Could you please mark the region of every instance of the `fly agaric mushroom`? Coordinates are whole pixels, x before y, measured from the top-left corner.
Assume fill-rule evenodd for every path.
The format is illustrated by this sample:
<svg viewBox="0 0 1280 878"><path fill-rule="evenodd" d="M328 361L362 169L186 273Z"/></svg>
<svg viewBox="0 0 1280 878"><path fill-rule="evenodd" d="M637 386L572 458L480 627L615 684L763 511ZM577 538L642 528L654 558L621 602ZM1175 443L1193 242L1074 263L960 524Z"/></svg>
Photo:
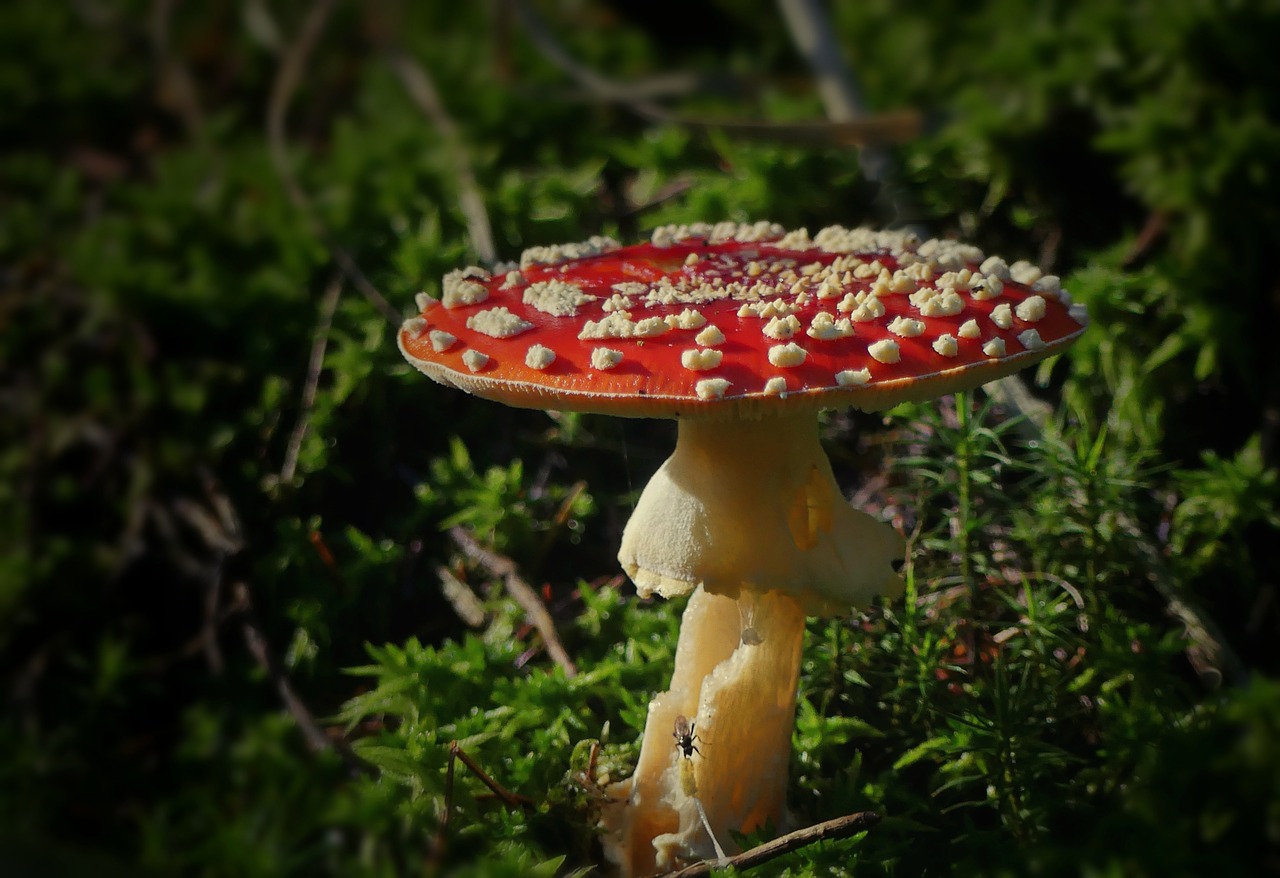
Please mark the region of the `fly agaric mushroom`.
<svg viewBox="0 0 1280 878"><path fill-rule="evenodd" d="M406 359L436 381L515 406L679 419L677 448L646 487L623 533L619 559L641 595L690 596L682 621L671 688L652 699L635 775L610 787L606 850L626 874L641 875L712 855L716 842L782 819L805 615L845 611L902 589L894 565L904 559L904 540L895 530L846 505L818 439L818 409L847 406L871 411L981 385L1061 351L1082 333L1087 317L1052 277L950 240L921 241L909 233L828 227L814 236L766 223L659 227L649 243L624 247L609 239L525 251L519 264L492 272L472 267L445 276L441 301L420 296L421 314L406 321L397 338ZM685 753L671 742L677 716L695 722L702 747Z"/></svg>

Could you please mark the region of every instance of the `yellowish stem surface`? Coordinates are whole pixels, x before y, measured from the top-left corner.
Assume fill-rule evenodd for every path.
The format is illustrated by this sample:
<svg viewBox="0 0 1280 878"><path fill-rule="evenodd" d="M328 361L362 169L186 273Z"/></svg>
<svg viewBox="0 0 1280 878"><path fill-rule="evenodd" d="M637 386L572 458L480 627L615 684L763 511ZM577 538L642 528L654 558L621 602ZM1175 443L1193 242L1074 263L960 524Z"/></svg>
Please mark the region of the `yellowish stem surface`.
<svg viewBox="0 0 1280 878"><path fill-rule="evenodd" d="M651 701L636 773L608 791L621 803L606 815L611 852L627 875L647 875L691 861L719 856L707 825L727 851L733 852L732 831L750 831L768 823L779 826L784 816L786 782L805 617L799 602L776 591L764 595L743 589L737 599L698 590L692 595L684 614L671 687ZM685 758L672 736L678 714L694 721L698 751ZM696 797L706 814L706 827L698 811ZM691 760L693 782L686 777L691 766L681 762Z"/></svg>
<svg viewBox="0 0 1280 878"><path fill-rule="evenodd" d="M799 598L810 613L865 605L876 595L897 593L902 586L891 565L905 556L902 536L844 501L819 440L816 415L805 415L727 422L681 421L676 449L647 485L624 532L619 559L643 596L654 593L669 597L688 593L700 585L712 592L733 595L743 586L761 591L780 590Z"/></svg>
<svg viewBox="0 0 1280 878"><path fill-rule="evenodd" d="M606 851L625 875L642 876L717 854L709 830L729 849L733 833L782 823L805 615L866 605L875 595L895 595L903 587L892 566L905 555L900 534L844 502L819 441L816 416L810 414L751 421L721 422L681 421L676 449L646 487L625 530L619 559L642 595L673 596L692 593L683 618L671 687L651 700L637 768L633 777L608 788L614 803L603 815ZM699 752L684 756L673 738L677 715L694 721Z"/></svg>

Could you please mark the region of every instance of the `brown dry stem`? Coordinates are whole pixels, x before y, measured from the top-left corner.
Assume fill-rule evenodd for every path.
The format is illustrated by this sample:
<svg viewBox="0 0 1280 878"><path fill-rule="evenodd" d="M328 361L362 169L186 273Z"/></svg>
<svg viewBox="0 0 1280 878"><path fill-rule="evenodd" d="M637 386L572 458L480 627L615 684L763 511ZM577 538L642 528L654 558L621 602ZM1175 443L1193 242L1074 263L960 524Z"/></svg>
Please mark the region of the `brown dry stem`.
<svg viewBox="0 0 1280 878"><path fill-rule="evenodd" d="M749 869L796 850L821 841L842 839L871 829L881 821L878 813L866 811L843 816L791 832L728 858L723 864L707 860L681 869L665 873L661 878L702 878L710 875L713 868L726 868L731 867L741 870Z"/></svg>
<svg viewBox="0 0 1280 878"><path fill-rule="evenodd" d="M403 318L371 282L346 250L335 242L319 217L293 171L287 148L287 112L305 71L307 62L327 23L337 0L317 0L308 13L296 38L285 51L270 93L266 117L266 131L269 149L276 170L292 202L302 215L309 229L325 246L334 262L342 272L392 326L399 326Z"/></svg>
<svg viewBox="0 0 1280 878"><path fill-rule="evenodd" d="M517 565L510 559L482 546L464 528L454 527L449 530L450 536L467 555L496 576L502 577L509 593L519 603L538 632L552 660L564 670L567 677L577 676L577 668L562 644L552 618L536 591L519 575Z"/></svg>
<svg viewBox="0 0 1280 878"><path fill-rule="evenodd" d="M717 131L739 138L806 146L861 146L870 144L906 142L918 138L924 127L924 117L919 111L911 109L833 121L817 120L792 123L735 119L705 119L672 112L654 103L633 85L616 81L588 67L572 57L528 3L513 0L512 4L526 36L543 57L567 75L580 87L597 99L621 105L642 118L655 123L672 124L699 131Z"/></svg>
<svg viewBox="0 0 1280 878"><path fill-rule="evenodd" d="M321 300L319 321L314 335L300 402L300 411L297 423L289 439L279 477L282 483L290 483L295 473L302 444L309 426L311 413L314 406L328 340L342 288L340 277L334 277L330 282Z"/></svg>
<svg viewBox="0 0 1280 878"><path fill-rule="evenodd" d="M461 132L447 110L436 86L426 69L400 48L392 47L386 51L387 63L400 80L411 100L431 122L447 145L452 163L460 207L464 216L473 248L482 261L490 264L498 261L492 230L481 191L471 166Z"/></svg>

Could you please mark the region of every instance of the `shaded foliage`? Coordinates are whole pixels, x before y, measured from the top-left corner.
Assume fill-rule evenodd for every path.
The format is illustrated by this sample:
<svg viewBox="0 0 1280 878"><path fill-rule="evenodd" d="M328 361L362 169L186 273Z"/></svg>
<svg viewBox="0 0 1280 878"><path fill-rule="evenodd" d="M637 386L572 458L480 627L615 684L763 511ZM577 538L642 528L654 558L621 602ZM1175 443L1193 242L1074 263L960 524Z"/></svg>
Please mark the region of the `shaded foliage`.
<svg viewBox="0 0 1280 878"><path fill-rule="evenodd" d="M340 268L345 253L396 312L450 269L476 260L457 161L471 167L502 259L530 246L606 234L634 237L663 222L768 218L793 226L917 223L1054 271L1094 318L1082 342L1033 376L1052 413L1035 425L980 393L877 415L830 413L823 430L841 484L913 539L907 599L845 619L811 622L795 739L791 803L801 824L871 807L887 817L874 833L789 854L791 874L1190 874L1280 872L1277 658L1279 349L1271 339L1280 301L1267 260L1280 232L1279 8L1268 2L1015 3L832 4L833 23L873 109L922 108L937 124L895 152L899 209L862 175L855 150L750 141L653 122L571 80L523 30L511 4L335 3L311 53L296 54L316 11L300 4L18 3L0 9L0 660L6 702L0 725L0 872L399 875L437 868L459 874L562 874L596 862L593 784L628 774L649 697L668 676L680 606L640 602L616 574L615 547L636 493L672 446L672 425L508 410L429 383L402 362L380 303ZM661 99L697 118L817 119L822 106L772 2L541 5L549 30L577 60L624 83L689 70L696 85ZM500 581L464 559L443 531L456 524L511 558L546 601L580 674L553 667L538 635ZM534 807L505 810L468 771L454 774L448 835L441 836L450 740ZM388 59L399 48L433 80L457 137L420 112ZM312 752L279 694L285 681L321 732ZM273 143L264 120L276 99L284 138ZM303 73L291 89L280 74L296 59ZM588 741L601 742L591 780ZM330 320L325 291L341 285Z"/></svg>

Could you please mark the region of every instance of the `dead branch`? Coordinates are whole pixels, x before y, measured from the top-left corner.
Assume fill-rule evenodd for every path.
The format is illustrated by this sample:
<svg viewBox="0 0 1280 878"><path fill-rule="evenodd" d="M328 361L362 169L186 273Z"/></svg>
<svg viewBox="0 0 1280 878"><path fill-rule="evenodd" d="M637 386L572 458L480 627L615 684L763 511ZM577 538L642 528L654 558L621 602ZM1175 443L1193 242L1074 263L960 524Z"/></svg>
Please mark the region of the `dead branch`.
<svg viewBox="0 0 1280 878"><path fill-rule="evenodd" d="M657 207L670 200L680 197L694 186L695 180L691 175L679 175L664 185L648 199L642 202L636 202L628 196L628 204L618 213L619 219L636 216Z"/></svg>
<svg viewBox="0 0 1280 878"><path fill-rule="evenodd" d="M665 114L663 121L700 131L717 130L736 138L797 146L820 147L858 147L866 150L885 144L905 143L918 138L926 125L923 115L913 108L863 117L859 119L835 121L818 120L792 123L740 120L702 120L679 114Z"/></svg>
<svg viewBox="0 0 1280 878"><path fill-rule="evenodd" d="M1157 210L1149 214L1137 236L1123 258L1121 264L1126 271L1134 271L1146 264L1167 238L1170 216L1166 212Z"/></svg>
<svg viewBox="0 0 1280 878"><path fill-rule="evenodd" d="M866 106L852 69L846 63L821 0L779 0L779 6L798 49L814 74L819 92L828 116L836 120L857 120L866 116ZM873 139L860 147L860 164L867 179L878 185L882 201L890 210L894 221L908 220L918 215L919 211L896 181L897 173L892 156L885 144L894 141ZM997 384L1027 418L1045 417L1019 377L1010 375Z"/></svg>
<svg viewBox="0 0 1280 878"><path fill-rule="evenodd" d="M513 561L482 546L463 528L455 527L449 530L450 536L467 555L485 568L492 574L503 578L508 591L521 606L540 635L553 661L562 668L569 678L577 675L576 666L563 647L550 614L534 589L519 576L517 566Z"/></svg>
<svg viewBox="0 0 1280 878"><path fill-rule="evenodd" d="M798 849L820 841L841 839L871 829L882 820L876 812L866 811L843 816L791 832L719 862L705 861L677 870L666 873L662 878L699 878L710 875L713 868L734 868L743 870L751 868Z"/></svg>
<svg viewBox="0 0 1280 878"><path fill-rule="evenodd" d="M333 749L350 770L376 775L376 769L355 754L345 741L331 739L320 726L292 686L286 670L270 646L254 607L249 587L244 581L235 581L230 588L231 605L228 614L238 616L249 652L273 682L286 709L293 718L312 750ZM179 514L200 536L216 559L213 568L221 580L224 560L246 546L239 518L229 497L221 490L211 473L203 474L203 485L208 504L207 510L190 500L177 507ZM213 639L215 625L223 620L211 611L206 622L205 638ZM206 608L210 611L217 607L216 600Z"/></svg>
<svg viewBox="0 0 1280 878"><path fill-rule="evenodd" d="M441 135L451 155L461 210L465 218L473 248L483 262L496 263L497 257L492 230L481 192L470 163L463 138L456 124L448 113L433 81L425 69L400 48L389 48L386 53L388 63L403 85L410 98L427 117Z"/></svg>
<svg viewBox="0 0 1280 878"><path fill-rule="evenodd" d="M447 762L443 809L443 813L430 847L426 863L428 874L435 874L438 870L446 849L448 828L452 811L455 782L455 762L460 761L510 810L533 808L536 803L527 797L508 791L490 776L464 751L457 740L449 742L449 757Z"/></svg>
<svg viewBox="0 0 1280 878"><path fill-rule="evenodd" d="M552 518L552 527L547 530L543 537L536 556L536 566L540 566L567 524L571 514L573 505L587 488L587 482L580 480L572 485Z"/></svg>
<svg viewBox="0 0 1280 878"><path fill-rule="evenodd" d="M470 587L460 579L447 567L439 566L436 571L440 581L441 591L461 620L470 627L479 628L485 624L487 615L480 599Z"/></svg>
<svg viewBox="0 0 1280 878"><path fill-rule="evenodd" d="M201 107L194 78L180 57L172 51L170 36L174 0L155 0L152 6L148 30L157 62L158 95L162 104L180 118L188 136L193 142L202 146L207 145L205 117Z"/></svg>
<svg viewBox="0 0 1280 878"><path fill-rule="evenodd" d="M275 685L282 701L313 751L322 751L328 747L328 737L320 727L306 706L296 694L283 668L274 653L268 646L245 583L237 582L232 585L233 600L238 608L246 643L250 653L267 674Z"/></svg>
<svg viewBox="0 0 1280 878"><path fill-rule="evenodd" d="M837 122L849 124L868 118L867 109L853 72L844 59L829 18L820 0L779 0L779 6L797 49L813 73L827 116ZM891 154L884 144L893 141L871 140L860 145L859 159L862 170L867 179L878 186L883 203L892 211L891 222L901 222L917 215L918 211L895 182L897 171Z"/></svg>
<svg viewBox="0 0 1280 878"><path fill-rule="evenodd" d="M1225 680L1233 684L1243 683L1249 674L1245 664L1231 647L1218 626L1208 615L1200 610L1172 580L1156 548L1150 542L1137 523L1122 514L1116 521L1120 529L1132 538L1143 558L1150 584L1165 602L1166 613L1181 623L1188 643L1186 650L1187 657L1203 684L1214 689Z"/></svg>
<svg viewBox="0 0 1280 878"><path fill-rule="evenodd" d="M288 108L300 82L308 59L326 24L337 0L315 0L296 39L286 48L269 96L266 120L268 145L274 164L291 200L306 216L308 222L316 221L307 197L298 183L287 153L286 120Z"/></svg>
<svg viewBox="0 0 1280 878"><path fill-rule="evenodd" d="M512 4L527 37L543 56L596 98L623 106L650 122L672 124L700 131L721 131L731 136L797 145L818 146L849 146L889 142L904 142L918 137L924 126L923 115L914 110L839 120L784 123L753 120L724 120L702 119L671 112L645 98L633 86L615 81L580 63L564 48L529 4L515 0Z"/></svg>
<svg viewBox="0 0 1280 878"><path fill-rule="evenodd" d="M779 6L797 49L808 65L815 79L818 92L829 118L837 120L856 119L866 115L866 106L853 72L845 62L831 26L820 0L779 0Z"/></svg>
<svg viewBox="0 0 1280 878"><path fill-rule="evenodd" d="M340 277L334 277L326 289L320 304L320 316L314 335L308 363L308 367L301 397L299 418L289 439L279 477L280 481L286 483L292 480L295 473L302 443L309 427L311 413L314 405L328 340L342 288Z"/></svg>
<svg viewBox="0 0 1280 878"><path fill-rule="evenodd" d="M1024 441L1033 441L1040 438L1053 417L1054 407L1047 402L1034 396L1020 377L1016 375L1010 375L984 386L983 391L1000 403L1011 407L1023 417L1012 426Z"/></svg>
<svg viewBox="0 0 1280 878"><path fill-rule="evenodd" d="M345 276L383 315L391 326L399 327L401 315L369 280L347 251L335 242L315 211L295 175L287 151L287 110L300 83L308 60L328 21L337 0L315 0L297 37L283 54L281 64L271 89L266 116L266 133L272 161L290 199L302 215L312 233L324 243L331 257Z"/></svg>
<svg viewBox="0 0 1280 878"><path fill-rule="evenodd" d="M485 772L462 748L457 741L451 741L449 746L450 750L450 762L456 759L460 761L509 809L513 810L533 807L536 803L532 799L507 790Z"/></svg>
<svg viewBox="0 0 1280 878"><path fill-rule="evenodd" d="M295 692L286 670L267 641L253 605L249 589L246 583L240 581L232 584L231 590L239 615L246 645L250 653L271 679L286 709L294 720L311 750L316 752L332 748L350 771L376 776L377 769L358 756L344 740L332 738L322 729L305 703Z"/></svg>

